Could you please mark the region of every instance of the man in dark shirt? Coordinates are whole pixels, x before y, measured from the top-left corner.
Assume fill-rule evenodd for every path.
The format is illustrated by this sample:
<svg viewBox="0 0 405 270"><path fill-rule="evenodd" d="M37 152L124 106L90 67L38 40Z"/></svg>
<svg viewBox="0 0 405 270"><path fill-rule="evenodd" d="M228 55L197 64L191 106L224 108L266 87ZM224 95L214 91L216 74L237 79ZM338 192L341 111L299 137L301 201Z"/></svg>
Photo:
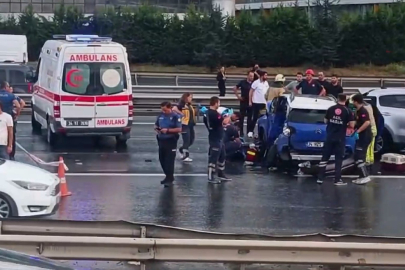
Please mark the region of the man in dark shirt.
<svg viewBox="0 0 405 270"><path fill-rule="evenodd" d="M215 180L215 173L217 170L217 175L219 179L226 181L230 181L231 179L225 176L224 172L225 166L225 157L226 159L225 147L223 141L223 137L224 131L223 126L230 123L230 117L224 117L217 111L220 105L220 101L218 97L215 96L210 98L210 107L204 116L204 123L207 128L209 133L208 137L209 145L208 178L208 182L214 184L220 184L221 181Z"/></svg>
<svg viewBox="0 0 405 270"><path fill-rule="evenodd" d="M252 119L252 111L250 106L249 105L249 93L254 77L254 72L250 71L249 71L246 79L240 81L233 89L236 96L239 99L240 103L240 109L239 107L240 115L239 127L240 131L240 136L244 136L243 128L244 122L244 118L247 117L247 124L249 127ZM238 90L240 90L240 94L239 95Z"/></svg>
<svg viewBox="0 0 405 270"><path fill-rule="evenodd" d="M325 91L327 92L330 85L330 84L329 80L328 82L323 72L318 72L318 80L317 80L320 85L324 87Z"/></svg>
<svg viewBox="0 0 405 270"><path fill-rule="evenodd" d="M331 107L327 110L324 121L327 125L327 136L323 150L322 158L319 164L319 168L318 183L322 184L325 177L325 173L326 167L331 155L335 155L335 179L334 181L335 185L347 185L341 179L341 172L343 159L344 155L346 136L346 131L349 124L352 129L355 125L353 114L345 105L346 99L346 95L340 94L338 98L338 104Z"/></svg>
<svg viewBox="0 0 405 270"><path fill-rule="evenodd" d="M325 89L318 81L313 79L314 73L313 69L308 69L306 72L306 79L302 81L296 86L295 93L298 94L298 90L301 89L301 93L303 94L316 95L324 96L326 94L326 90Z"/></svg>
<svg viewBox="0 0 405 270"><path fill-rule="evenodd" d="M250 71L254 73L254 77L253 81L257 80L257 78L258 80L260 76L259 75L260 68L258 64L255 64L254 66Z"/></svg>
<svg viewBox="0 0 405 270"><path fill-rule="evenodd" d="M330 95L336 97L334 98L338 98L338 95L342 93L343 93L343 89L339 83L339 82L338 78L336 74L333 74L331 78L331 82L326 89L327 95Z"/></svg>
<svg viewBox="0 0 405 270"><path fill-rule="evenodd" d="M371 181L367 170L365 164L367 151L368 147L371 142L373 137L371 127L370 117L367 110L364 106L363 96L361 94L357 94L352 97L353 104L356 108L356 128L355 135L358 136L358 140L356 141L355 154L354 158L359 172L359 179L353 180L353 183L358 184L365 184Z"/></svg>

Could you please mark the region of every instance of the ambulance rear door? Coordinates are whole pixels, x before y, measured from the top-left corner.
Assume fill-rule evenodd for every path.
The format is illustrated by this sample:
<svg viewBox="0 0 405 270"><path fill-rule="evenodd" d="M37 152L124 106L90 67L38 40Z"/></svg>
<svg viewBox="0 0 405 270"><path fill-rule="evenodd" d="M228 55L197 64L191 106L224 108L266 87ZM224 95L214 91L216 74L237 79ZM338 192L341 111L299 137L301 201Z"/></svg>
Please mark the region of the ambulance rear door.
<svg viewBox="0 0 405 270"><path fill-rule="evenodd" d="M62 61L63 69L60 97L61 123L62 127L73 128L95 128L95 101L94 88L92 85L94 74L94 69L98 63L94 63L91 61L94 57L95 53L93 47L88 47L84 44L80 46L76 46L73 44L64 48Z"/></svg>
<svg viewBox="0 0 405 270"><path fill-rule="evenodd" d="M129 66L126 53L124 47L118 44L111 44L94 47L97 58L96 66L93 70L95 78L95 83L102 91L97 95L95 100L96 118L95 126L101 128L108 128L125 127L128 125L129 111L129 102L132 102L132 91L130 81L130 77Z"/></svg>

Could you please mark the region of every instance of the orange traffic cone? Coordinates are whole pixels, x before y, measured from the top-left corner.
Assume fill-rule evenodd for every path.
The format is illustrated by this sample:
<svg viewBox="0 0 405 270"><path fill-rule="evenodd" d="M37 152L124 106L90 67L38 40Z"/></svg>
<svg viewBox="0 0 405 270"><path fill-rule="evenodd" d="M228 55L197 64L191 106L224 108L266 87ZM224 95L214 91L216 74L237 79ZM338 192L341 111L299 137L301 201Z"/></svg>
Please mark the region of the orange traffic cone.
<svg viewBox="0 0 405 270"><path fill-rule="evenodd" d="M68 191L67 182L66 183L65 172L65 166L64 162L63 157L60 157L59 162L58 172L58 176L60 180L60 183L61 197L69 196L73 194L72 193Z"/></svg>

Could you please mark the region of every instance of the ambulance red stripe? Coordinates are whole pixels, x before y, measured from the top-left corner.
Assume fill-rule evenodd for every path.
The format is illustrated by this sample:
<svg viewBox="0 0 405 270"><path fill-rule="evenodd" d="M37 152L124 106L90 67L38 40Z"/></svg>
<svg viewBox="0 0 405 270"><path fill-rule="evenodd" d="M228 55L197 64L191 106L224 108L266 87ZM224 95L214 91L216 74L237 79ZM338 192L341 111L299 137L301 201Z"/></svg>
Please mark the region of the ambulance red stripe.
<svg viewBox="0 0 405 270"><path fill-rule="evenodd" d="M132 100L132 95L106 96L91 96L65 95L61 95L55 94L43 88L36 85L34 88L35 89L33 94L41 97L51 102L57 101L72 102L78 103L85 102L107 103L108 102L127 102ZM110 106L128 105L126 104L107 104Z"/></svg>

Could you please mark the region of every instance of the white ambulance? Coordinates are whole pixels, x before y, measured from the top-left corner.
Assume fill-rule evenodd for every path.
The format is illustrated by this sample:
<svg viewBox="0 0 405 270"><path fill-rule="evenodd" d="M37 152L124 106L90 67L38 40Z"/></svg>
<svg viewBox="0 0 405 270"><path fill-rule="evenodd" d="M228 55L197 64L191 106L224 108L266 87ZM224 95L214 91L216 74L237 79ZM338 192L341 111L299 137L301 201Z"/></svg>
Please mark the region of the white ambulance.
<svg viewBox="0 0 405 270"><path fill-rule="evenodd" d="M31 74L31 80L34 84L32 98L32 129L38 132L43 128L47 128L47 140L50 145L55 145L61 136L115 136L118 143L125 143L129 137L133 118L132 85L126 48L120 44L113 42L111 38L101 37L94 35L55 35L53 40L46 41L42 49L35 74Z"/></svg>

